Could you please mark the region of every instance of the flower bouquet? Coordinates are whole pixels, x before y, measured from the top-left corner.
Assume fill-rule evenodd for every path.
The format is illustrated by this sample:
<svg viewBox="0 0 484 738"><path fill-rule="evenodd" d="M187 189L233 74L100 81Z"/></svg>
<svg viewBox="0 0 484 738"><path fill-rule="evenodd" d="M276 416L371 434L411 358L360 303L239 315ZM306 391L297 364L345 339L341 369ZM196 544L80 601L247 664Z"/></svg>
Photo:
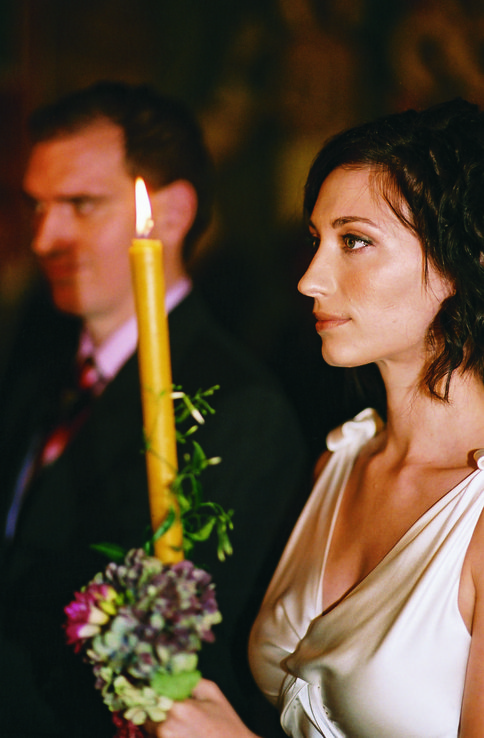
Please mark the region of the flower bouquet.
<svg viewBox="0 0 484 738"><path fill-rule="evenodd" d="M210 575L187 560L172 564L165 564L152 555L154 539L166 532L174 516L169 515L163 525L142 548L126 552L116 546L105 544L93 546L111 559L105 570L96 574L65 609L67 620L65 627L67 640L84 659L92 665L96 687L113 716L118 738L139 738L144 735L141 726L148 720L159 722L164 720L173 702L188 697L201 676L197 668L197 654L203 643L214 641L212 626L222 621ZM218 556L222 560L232 552L227 531L232 527L231 512L227 513L217 504L203 501L199 477L204 468L221 460L206 458L198 443L193 442L193 451L184 455L184 464L173 485L181 515L185 551L189 551L197 541L206 540L215 528L218 539ZM199 424L204 422L204 415L213 412L206 399L216 387L190 398L178 388L173 392L178 442L184 444L198 427L192 425L183 433L178 427L191 415Z"/></svg>

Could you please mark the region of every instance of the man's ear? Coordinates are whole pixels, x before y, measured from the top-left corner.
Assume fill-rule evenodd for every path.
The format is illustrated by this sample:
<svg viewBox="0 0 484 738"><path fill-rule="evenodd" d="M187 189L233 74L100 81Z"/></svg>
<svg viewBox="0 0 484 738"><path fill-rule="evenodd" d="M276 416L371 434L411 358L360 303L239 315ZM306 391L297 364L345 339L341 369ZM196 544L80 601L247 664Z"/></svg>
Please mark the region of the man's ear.
<svg viewBox="0 0 484 738"><path fill-rule="evenodd" d="M153 213L154 227L152 236L161 239L165 245L176 245L183 242L195 219L198 205L197 195L192 184L186 180L180 179L150 194L150 199Z"/></svg>

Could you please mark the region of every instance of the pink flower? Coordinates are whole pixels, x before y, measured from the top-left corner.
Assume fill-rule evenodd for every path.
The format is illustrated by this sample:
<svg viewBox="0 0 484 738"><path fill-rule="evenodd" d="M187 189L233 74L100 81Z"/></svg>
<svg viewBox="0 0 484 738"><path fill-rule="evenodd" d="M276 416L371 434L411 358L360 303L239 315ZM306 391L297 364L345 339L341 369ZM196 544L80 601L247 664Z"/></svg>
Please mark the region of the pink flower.
<svg viewBox="0 0 484 738"><path fill-rule="evenodd" d="M118 599L118 594L114 588L106 584L98 584L92 583L83 590L75 593L75 598L64 610L68 618L65 628L68 643L73 644L76 652L80 650L85 639L91 638L101 632L101 627L106 624L117 611Z"/></svg>
<svg viewBox="0 0 484 738"><path fill-rule="evenodd" d="M114 712L112 717L114 725L116 726L117 730L115 738L143 738L145 734L142 728L133 724L132 722L128 721L123 717L121 712Z"/></svg>

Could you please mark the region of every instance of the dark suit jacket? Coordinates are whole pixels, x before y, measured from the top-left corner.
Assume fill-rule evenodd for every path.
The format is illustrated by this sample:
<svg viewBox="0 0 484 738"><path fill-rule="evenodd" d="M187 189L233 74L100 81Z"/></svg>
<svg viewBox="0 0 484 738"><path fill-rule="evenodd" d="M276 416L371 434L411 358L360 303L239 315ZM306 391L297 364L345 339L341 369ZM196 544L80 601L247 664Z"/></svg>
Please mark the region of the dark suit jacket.
<svg viewBox="0 0 484 738"><path fill-rule="evenodd" d="M23 505L15 541L3 551L1 560L0 679L0 735L21 738L65 736L107 737L113 734L109 714L93 685L92 671L65 643L62 627L63 609L75 592L108 562L88 548L91 543L110 541L130 548L142 544L149 519L137 359L136 355L127 362L94 405L89 418L61 457L38 478ZM305 468L301 437L292 411L266 372L216 326L195 294L191 294L171 313L169 322L173 380L189 393L219 384L221 388L212 399L216 412L194 436L208 455L221 455L223 463L205 471L202 481L206 497L234 510L233 556L222 564L216 559L214 543L200 544L191 558L213 574L224 622L216 628L216 642L202 649L201 666L204 676L216 680L250 727L261 735L276 735L275 712L258 694L247 667L246 648L248 631L297 510L304 500ZM4 480L0 502L4 516L8 507L13 483L32 432L52 406L76 348L79 328L76 321L55 314L46 334L46 314L36 310L34 324L25 324L0 390L0 479Z"/></svg>

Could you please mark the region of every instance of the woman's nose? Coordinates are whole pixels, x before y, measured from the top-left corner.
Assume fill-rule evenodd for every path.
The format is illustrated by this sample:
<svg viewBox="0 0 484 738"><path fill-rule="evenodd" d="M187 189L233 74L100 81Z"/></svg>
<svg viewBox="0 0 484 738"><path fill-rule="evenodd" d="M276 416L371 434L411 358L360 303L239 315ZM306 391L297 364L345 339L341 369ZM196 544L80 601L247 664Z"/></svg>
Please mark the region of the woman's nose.
<svg viewBox="0 0 484 738"><path fill-rule="evenodd" d="M314 298L320 295L332 294L336 288L336 283L334 265L332 265L329 254L325 254L321 245L320 245L307 270L298 283L298 290L305 295Z"/></svg>

